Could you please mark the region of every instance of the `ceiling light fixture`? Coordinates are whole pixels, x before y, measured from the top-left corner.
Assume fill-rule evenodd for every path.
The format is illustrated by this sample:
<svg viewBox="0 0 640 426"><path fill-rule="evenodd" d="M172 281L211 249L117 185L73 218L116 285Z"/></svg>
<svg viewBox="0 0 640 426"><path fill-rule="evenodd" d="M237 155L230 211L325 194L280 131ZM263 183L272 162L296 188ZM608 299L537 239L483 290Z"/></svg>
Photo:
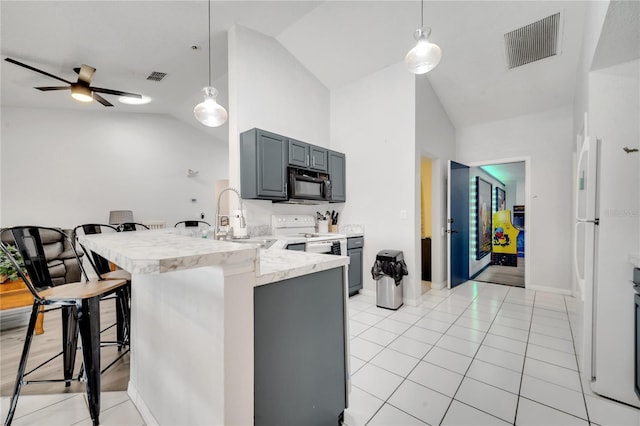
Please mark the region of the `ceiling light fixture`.
<svg viewBox="0 0 640 426"><path fill-rule="evenodd" d="M417 42L416 46L411 49L407 54L405 58L405 62L409 71L415 74L423 74L428 72L434 68L439 64L441 57L441 50L439 46L428 41L431 32L431 28L424 28L424 0L421 0L421 26L415 31L414 36Z"/></svg>
<svg viewBox="0 0 640 426"><path fill-rule="evenodd" d="M211 0L208 0L208 20L209 24L208 28L209 46L209 75L208 86L203 89L204 95L204 101L195 106L194 111L195 118L204 125L210 127L218 127L225 123L228 117L227 110L217 103L216 99L218 92L211 84Z"/></svg>
<svg viewBox="0 0 640 426"><path fill-rule="evenodd" d="M94 100L91 89L87 86L80 84L76 83L71 85L71 96L76 100L82 102L91 102Z"/></svg>
<svg viewBox="0 0 640 426"><path fill-rule="evenodd" d="M119 97L118 99L120 103L131 105L140 105L147 104L151 102L151 98L150 98L146 96L142 95L141 98L136 98L125 96Z"/></svg>

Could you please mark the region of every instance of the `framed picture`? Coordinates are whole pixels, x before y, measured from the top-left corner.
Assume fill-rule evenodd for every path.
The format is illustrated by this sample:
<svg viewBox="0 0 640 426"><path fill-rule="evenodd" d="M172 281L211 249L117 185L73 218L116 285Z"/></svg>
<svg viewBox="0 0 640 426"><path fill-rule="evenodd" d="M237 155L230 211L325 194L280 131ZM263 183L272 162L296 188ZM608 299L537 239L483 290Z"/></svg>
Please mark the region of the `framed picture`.
<svg viewBox="0 0 640 426"><path fill-rule="evenodd" d="M495 191L496 211L499 211L506 210L506 193L504 189L497 187L496 186Z"/></svg>
<svg viewBox="0 0 640 426"><path fill-rule="evenodd" d="M476 241L477 252L476 253L476 260L480 260L492 252L492 205L491 201L492 195L492 184L476 176L476 218L477 222Z"/></svg>

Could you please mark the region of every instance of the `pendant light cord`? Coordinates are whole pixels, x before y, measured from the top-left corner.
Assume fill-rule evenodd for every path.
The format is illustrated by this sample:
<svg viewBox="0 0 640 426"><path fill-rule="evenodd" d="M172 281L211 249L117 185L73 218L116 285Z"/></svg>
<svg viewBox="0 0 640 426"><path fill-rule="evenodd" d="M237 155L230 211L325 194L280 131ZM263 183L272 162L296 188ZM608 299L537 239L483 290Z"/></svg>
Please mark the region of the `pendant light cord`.
<svg viewBox="0 0 640 426"><path fill-rule="evenodd" d="M208 47L209 45L208 52L209 59L208 62L208 71L209 69L208 78L208 86L211 87L211 0L209 0L208 3Z"/></svg>
<svg viewBox="0 0 640 426"><path fill-rule="evenodd" d="M424 28L424 0L421 0L421 28Z"/></svg>

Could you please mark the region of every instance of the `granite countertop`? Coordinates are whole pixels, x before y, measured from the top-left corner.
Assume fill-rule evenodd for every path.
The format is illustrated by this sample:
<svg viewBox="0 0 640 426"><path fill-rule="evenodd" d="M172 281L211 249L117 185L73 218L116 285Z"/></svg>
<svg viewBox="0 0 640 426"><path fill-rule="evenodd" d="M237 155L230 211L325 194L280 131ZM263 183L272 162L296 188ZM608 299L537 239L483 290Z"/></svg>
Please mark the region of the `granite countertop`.
<svg viewBox="0 0 640 426"><path fill-rule="evenodd" d="M161 273L215 265L219 266L250 262L255 264L256 286L275 282L349 264L349 258L345 256L337 256L278 249L259 249L259 244L239 243L199 238L164 230L158 230L79 236L80 241L88 250L92 250L108 259L123 269L135 274L148 274Z"/></svg>
<svg viewBox="0 0 640 426"><path fill-rule="evenodd" d="M278 249L260 249L259 254L259 272L256 278L256 286L258 286L334 268L344 266L349 264L349 256L339 256Z"/></svg>
<svg viewBox="0 0 640 426"><path fill-rule="evenodd" d="M256 246L251 244L239 244L230 242L199 238L158 230L89 235L79 236L79 240L86 248L99 254L130 273L140 273L145 274L160 273L206 266L242 263L252 261L256 258Z"/></svg>

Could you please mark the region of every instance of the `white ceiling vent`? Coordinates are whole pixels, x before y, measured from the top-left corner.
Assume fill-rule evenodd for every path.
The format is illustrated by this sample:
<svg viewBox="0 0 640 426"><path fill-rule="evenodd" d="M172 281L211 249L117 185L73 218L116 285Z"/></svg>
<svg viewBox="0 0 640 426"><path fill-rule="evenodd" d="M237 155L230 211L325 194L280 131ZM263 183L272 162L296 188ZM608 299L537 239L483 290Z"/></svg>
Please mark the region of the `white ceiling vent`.
<svg viewBox="0 0 640 426"><path fill-rule="evenodd" d="M556 55L559 49L560 31L560 12L533 23L504 34L507 61L509 69L517 67L552 56Z"/></svg>
<svg viewBox="0 0 640 426"><path fill-rule="evenodd" d="M166 73L154 71L146 78L147 80L156 81L160 81L168 74Z"/></svg>

